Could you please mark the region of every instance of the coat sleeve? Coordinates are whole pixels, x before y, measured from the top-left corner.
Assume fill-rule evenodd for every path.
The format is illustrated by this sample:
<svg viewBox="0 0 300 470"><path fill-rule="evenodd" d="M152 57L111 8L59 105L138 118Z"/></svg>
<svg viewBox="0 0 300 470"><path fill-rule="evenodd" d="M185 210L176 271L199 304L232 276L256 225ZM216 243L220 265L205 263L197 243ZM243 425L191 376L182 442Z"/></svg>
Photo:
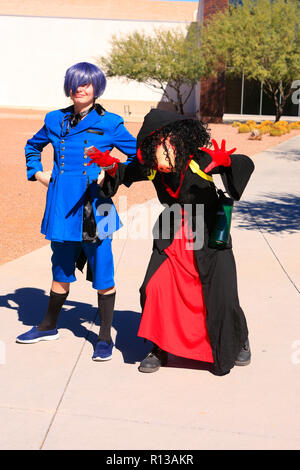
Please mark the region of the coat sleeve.
<svg viewBox="0 0 300 470"><path fill-rule="evenodd" d="M144 181L148 180L147 169L143 167L135 157L132 161L124 163L119 162L117 171L114 177L110 176L106 171L104 182L102 187L100 190L100 196L107 198L111 197L115 195L120 185L123 184L128 187L134 182L140 181Z"/></svg>
<svg viewBox="0 0 300 470"><path fill-rule="evenodd" d="M252 160L247 156L242 154L231 154L231 166L227 167L222 166L216 167L210 172L208 174L212 175L215 174L220 174L222 181L227 192L234 200L240 200L241 197L254 169L254 164ZM211 157L207 153L203 152L198 158L197 161L198 161L202 170L211 162Z"/></svg>
<svg viewBox="0 0 300 470"><path fill-rule="evenodd" d="M116 127L113 134L112 143L115 147L123 153L127 155L127 161L123 163L126 165L133 161L136 154L136 140L129 132L124 125L123 121L120 121Z"/></svg>
<svg viewBox="0 0 300 470"><path fill-rule="evenodd" d="M232 154L231 157L231 167L222 167L225 169L220 173L225 188L228 194L235 200L240 200L246 186L255 167L253 162L248 156L241 154Z"/></svg>
<svg viewBox="0 0 300 470"><path fill-rule="evenodd" d="M27 172L27 176L28 180L33 181L37 180L34 175L38 171L43 171L43 167L41 161L41 153L43 149L50 141L47 130L46 125L44 125L32 138L27 141L25 148L25 152Z"/></svg>

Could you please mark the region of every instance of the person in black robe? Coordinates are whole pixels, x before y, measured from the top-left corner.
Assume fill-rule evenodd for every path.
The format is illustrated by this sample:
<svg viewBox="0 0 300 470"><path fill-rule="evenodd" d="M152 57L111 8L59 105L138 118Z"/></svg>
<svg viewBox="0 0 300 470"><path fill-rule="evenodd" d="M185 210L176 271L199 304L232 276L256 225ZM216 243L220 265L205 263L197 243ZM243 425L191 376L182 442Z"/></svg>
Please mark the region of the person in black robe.
<svg viewBox="0 0 300 470"><path fill-rule="evenodd" d="M219 172L227 193L232 199L239 200L254 169L254 164L248 156L225 150L225 140L220 147L212 140L214 150L210 149L210 137L207 127L201 121L175 113L152 109L145 117L137 138L137 159L125 166L107 153L99 152L95 147L88 149L87 153L93 162L107 170L100 190L104 197L112 197L122 183L129 187L133 182L150 179L154 185L159 200L165 207L153 229L154 239L153 250L140 292L142 315L138 335L153 342L153 349L139 365L140 372L154 372L167 363L168 352L179 356L211 363L211 371L216 375L226 375L234 365L249 365L251 356L246 319L239 302L236 270L230 235L226 244L221 247L216 247L210 243L217 219L219 199L212 175Z"/></svg>

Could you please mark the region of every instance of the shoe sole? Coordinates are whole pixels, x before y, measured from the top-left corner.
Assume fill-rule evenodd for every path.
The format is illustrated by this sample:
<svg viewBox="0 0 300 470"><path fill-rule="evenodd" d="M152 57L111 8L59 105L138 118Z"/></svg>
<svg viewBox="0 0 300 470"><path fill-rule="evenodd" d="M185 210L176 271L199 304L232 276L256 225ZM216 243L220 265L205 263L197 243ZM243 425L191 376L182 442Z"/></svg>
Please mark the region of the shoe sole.
<svg viewBox="0 0 300 470"><path fill-rule="evenodd" d="M36 343L42 341L48 341L55 340L59 339L59 334L55 335L47 336L39 338L38 338L31 340L24 340L16 339L16 342L22 344L31 344Z"/></svg>
<svg viewBox="0 0 300 470"><path fill-rule="evenodd" d="M157 371L161 368L160 367L152 368L144 368L139 366L138 369L140 372L147 373L152 373Z"/></svg>
<svg viewBox="0 0 300 470"><path fill-rule="evenodd" d="M235 362L235 366L246 366L250 364L251 362L251 360L247 360L249 361L237 361Z"/></svg>
<svg viewBox="0 0 300 470"><path fill-rule="evenodd" d="M112 355L104 358L98 357L97 357L94 358L93 356L92 360L98 362L107 361L111 359L112 359Z"/></svg>

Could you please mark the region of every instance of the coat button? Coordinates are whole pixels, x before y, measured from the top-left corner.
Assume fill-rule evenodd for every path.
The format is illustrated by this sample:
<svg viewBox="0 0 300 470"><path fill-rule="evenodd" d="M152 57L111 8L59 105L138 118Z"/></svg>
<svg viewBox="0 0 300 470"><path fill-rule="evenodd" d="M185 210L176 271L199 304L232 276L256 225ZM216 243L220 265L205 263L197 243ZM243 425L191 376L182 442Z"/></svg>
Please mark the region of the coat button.
<svg viewBox="0 0 300 470"><path fill-rule="evenodd" d="M83 171L83 175L86 175L88 173L85 171Z"/></svg>
<svg viewBox="0 0 300 470"><path fill-rule="evenodd" d="M62 161L61 166L64 166L64 162L63 163Z"/></svg>
<svg viewBox="0 0 300 470"><path fill-rule="evenodd" d="M86 155L84 155L84 159L87 159L88 156Z"/></svg>
<svg viewBox="0 0 300 470"><path fill-rule="evenodd" d="M63 174L64 172L64 170L62 170L61 169L60 174Z"/></svg>
<svg viewBox="0 0 300 470"><path fill-rule="evenodd" d="M83 165L86 166L89 164L86 162L84 162Z"/></svg>
<svg viewBox="0 0 300 470"><path fill-rule="evenodd" d="M87 144L88 142L88 140L84 140L84 144Z"/></svg>
<svg viewBox="0 0 300 470"><path fill-rule="evenodd" d="M64 151L65 149L65 147L62 147L61 150Z"/></svg>
<svg viewBox="0 0 300 470"><path fill-rule="evenodd" d="M64 159L66 157L63 155L61 155L61 159Z"/></svg>
<svg viewBox="0 0 300 470"><path fill-rule="evenodd" d="M61 143L64 143L66 141L62 140L61 139Z"/></svg>

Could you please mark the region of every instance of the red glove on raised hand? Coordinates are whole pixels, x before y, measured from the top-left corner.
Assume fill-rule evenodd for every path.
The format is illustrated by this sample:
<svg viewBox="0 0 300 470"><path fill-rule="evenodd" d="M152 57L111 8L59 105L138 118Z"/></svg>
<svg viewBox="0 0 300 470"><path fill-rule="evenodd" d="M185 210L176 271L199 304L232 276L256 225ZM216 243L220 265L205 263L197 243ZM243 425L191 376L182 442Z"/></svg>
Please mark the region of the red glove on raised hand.
<svg viewBox="0 0 300 470"><path fill-rule="evenodd" d="M118 167L119 159L115 158L110 155L109 150L106 150L104 153L97 149L97 148L93 146L86 149L85 152L90 158L91 160L88 164L89 167L92 163L95 163L104 170L111 176L115 176Z"/></svg>
<svg viewBox="0 0 300 470"><path fill-rule="evenodd" d="M233 150L226 151L225 148L225 140L223 139L221 144L221 148L219 148L217 142L213 139L212 138L212 143L214 147L214 150L204 147L199 148L204 151L210 155L212 159L212 161L204 170L205 173L207 173L214 169L215 167L220 166L231 166L231 160L230 155L235 152L236 148L231 149Z"/></svg>

